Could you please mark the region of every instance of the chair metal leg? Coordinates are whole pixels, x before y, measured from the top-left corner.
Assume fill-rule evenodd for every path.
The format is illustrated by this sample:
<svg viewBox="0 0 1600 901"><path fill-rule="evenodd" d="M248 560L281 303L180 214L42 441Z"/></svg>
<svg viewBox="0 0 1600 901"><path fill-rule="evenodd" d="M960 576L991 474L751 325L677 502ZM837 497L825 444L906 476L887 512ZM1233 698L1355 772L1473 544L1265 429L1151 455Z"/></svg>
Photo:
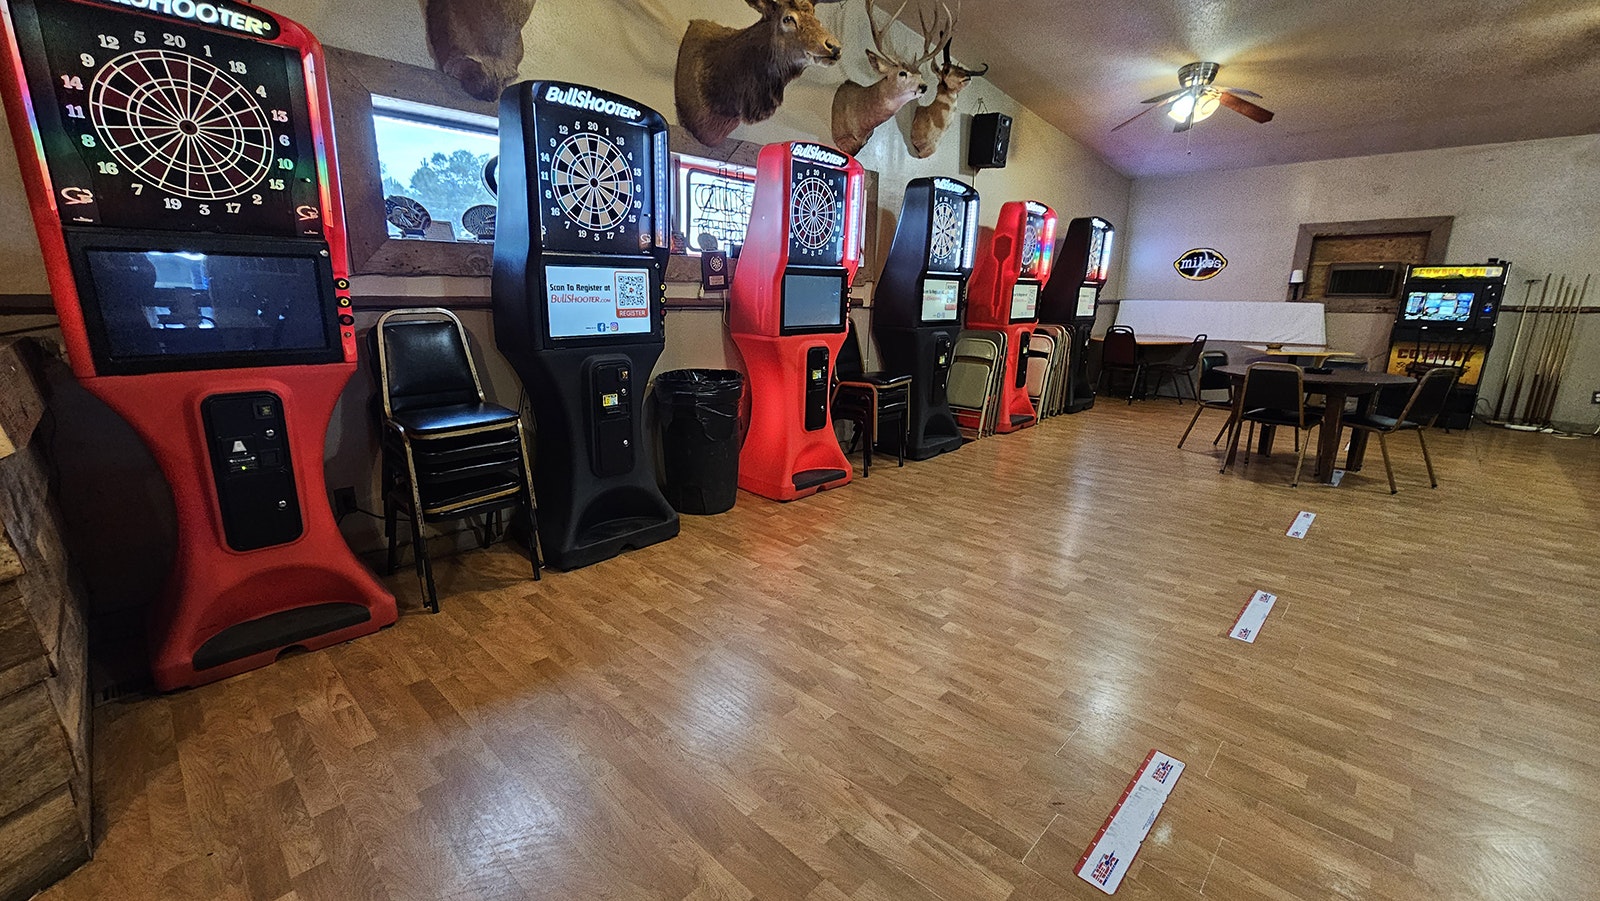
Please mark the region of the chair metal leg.
<svg viewBox="0 0 1600 901"><path fill-rule="evenodd" d="M905 450L909 440L909 399L906 407L900 412L900 420L901 426L897 451L897 465L903 468L905 464Z"/></svg>
<svg viewBox="0 0 1600 901"><path fill-rule="evenodd" d="M1205 407L1197 405L1195 413L1180 439L1177 446L1181 449L1184 443L1197 422Z"/></svg>
<svg viewBox="0 0 1600 901"><path fill-rule="evenodd" d="M865 419L861 426L864 431L863 472L863 478L867 478L870 474L870 467L872 459L873 447L876 437L876 429L874 423L876 419L876 412L874 409L870 419Z"/></svg>
<svg viewBox="0 0 1600 901"><path fill-rule="evenodd" d="M1248 435L1245 444L1245 450L1244 459L1247 464L1251 457L1252 449L1255 445L1255 423L1252 419L1248 426Z"/></svg>
<svg viewBox="0 0 1600 901"><path fill-rule="evenodd" d="M1418 428L1417 435L1421 448L1430 481L1430 487L1436 489L1438 485L1428 448L1423 433L1423 429Z"/></svg>
<svg viewBox="0 0 1600 901"><path fill-rule="evenodd" d="M1397 489L1392 468L1390 457L1387 447L1386 440L1386 432L1377 432L1379 440L1380 447L1392 495L1397 493Z"/></svg>
<svg viewBox="0 0 1600 901"><path fill-rule="evenodd" d="M1230 433L1230 430L1236 425L1231 411L1214 439L1213 444L1214 447L1221 441L1224 435Z"/></svg>
<svg viewBox="0 0 1600 901"><path fill-rule="evenodd" d="M392 499L386 490L384 500L385 522L385 532L387 543L386 575L392 575L399 566L399 549L397 529L398 523L398 511Z"/></svg>
<svg viewBox="0 0 1600 901"><path fill-rule="evenodd" d="M1244 431L1243 427L1243 423L1235 423L1231 432L1228 450L1224 457L1224 463L1218 473L1225 473L1228 465L1228 461L1236 455L1239 441L1240 434ZM1245 452L1248 454L1248 445Z"/></svg>
<svg viewBox="0 0 1600 901"><path fill-rule="evenodd" d="M536 513L532 501L531 492L525 489L519 511L525 516L527 523L527 548L533 572L534 581L540 581L542 565L538 544L538 533Z"/></svg>
<svg viewBox="0 0 1600 901"><path fill-rule="evenodd" d="M411 523L414 564L422 591L424 604L434 614L439 611L438 599L426 547L426 540L423 530L423 519L419 504L413 504L410 519Z"/></svg>
<svg viewBox="0 0 1600 901"><path fill-rule="evenodd" d="M1305 442L1299 442L1299 431L1298 427L1295 431L1297 448L1297 461L1294 478L1291 483L1291 487L1297 487L1302 470L1306 447L1307 448L1310 444L1309 428L1307 431L1307 437Z"/></svg>

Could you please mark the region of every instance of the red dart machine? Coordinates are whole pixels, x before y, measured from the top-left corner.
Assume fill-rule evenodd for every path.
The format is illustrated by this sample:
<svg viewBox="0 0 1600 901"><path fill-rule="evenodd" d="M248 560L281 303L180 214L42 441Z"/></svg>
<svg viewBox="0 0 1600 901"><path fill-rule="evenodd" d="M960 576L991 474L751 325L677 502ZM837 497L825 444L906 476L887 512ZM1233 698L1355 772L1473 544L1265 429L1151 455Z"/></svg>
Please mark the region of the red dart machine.
<svg viewBox="0 0 1600 901"><path fill-rule="evenodd" d="M0 83L72 369L85 387L124 417L151 449L169 484L177 516L175 556L164 593L151 610L153 682L163 690L205 683L270 663L287 647L317 649L375 631L396 621L395 601L349 551L329 509L323 471L324 438L334 405L355 368L356 341L321 46L305 28L255 7L222 0L144 4L146 12L116 0L0 0L8 52Z"/></svg>
<svg viewBox="0 0 1600 901"><path fill-rule="evenodd" d="M1006 332L1007 348L997 431L1003 434L1035 424L1037 417L1026 389L1027 369L1025 361L1032 330L1037 321L1038 296L1051 275L1056 215L1049 207L1033 201L1004 203L992 234L980 248L969 290L966 328Z"/></svg>
<svg viewBox="0 0 1600 901"><path fill-rule="evenodd" d="M833 367L846 335L850 285L860 264L864 211L862 166L849 155L814 143L785 143L765 146L760 153L752 216L730 293L730 330L744 360L751 400L750 424L740 457L739 487L784 502L849 483L852 470L832 430L829 408Z"/></svg>

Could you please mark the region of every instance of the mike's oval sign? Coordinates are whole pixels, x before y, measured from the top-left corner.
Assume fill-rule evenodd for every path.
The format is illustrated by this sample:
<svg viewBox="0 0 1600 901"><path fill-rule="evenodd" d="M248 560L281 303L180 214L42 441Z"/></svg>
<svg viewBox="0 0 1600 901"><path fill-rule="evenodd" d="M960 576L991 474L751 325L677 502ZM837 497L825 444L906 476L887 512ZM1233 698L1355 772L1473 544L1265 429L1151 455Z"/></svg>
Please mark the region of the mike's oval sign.
<svg viewBox="0 0 1600 901"><path fill-rule="evenodd" d="M1183 253L1173 264L1177 272L1185 279L1197 281L1207 280L1217 275L1228 265L1227 259L1217 250L1210 248L1196 248Z"/></svg>

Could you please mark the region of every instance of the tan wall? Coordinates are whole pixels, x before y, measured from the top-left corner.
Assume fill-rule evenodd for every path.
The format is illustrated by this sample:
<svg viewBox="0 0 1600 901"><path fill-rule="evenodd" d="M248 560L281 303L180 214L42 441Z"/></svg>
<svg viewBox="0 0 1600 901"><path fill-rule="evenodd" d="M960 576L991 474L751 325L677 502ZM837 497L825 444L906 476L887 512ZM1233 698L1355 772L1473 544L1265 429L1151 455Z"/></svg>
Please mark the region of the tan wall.
<svg viewBox="0 0 1600 901"><path fill-rule="evenodd" d="M1507 301L1519 304L1529 278L1600 271L1600 134L1514 143L1395 154L1136 180L1133 187L1121 296L1138 298L1283 301L1298 229L1302 223L1414 217L1454 216L1448 262L1477 263L1495 255L1513 261ZM1592 430L1600 418L1600 408L1589 405L1589 393L1600 388L1600 316L1586 315L1580 325L1553 417L1558 425ZM1390 317L1367 314L1333 314L1328 317L1329 340L1372 355L1384 352ZM1211 280L1196 283L1179 279L1171 264L1185 249L1213 246L1230 260L1228 268ZM1517 316L1503 316L1481 396L1495 397L1509 354ZM1600 306L1600 289L1591 290L1589 306Z"/></svg>

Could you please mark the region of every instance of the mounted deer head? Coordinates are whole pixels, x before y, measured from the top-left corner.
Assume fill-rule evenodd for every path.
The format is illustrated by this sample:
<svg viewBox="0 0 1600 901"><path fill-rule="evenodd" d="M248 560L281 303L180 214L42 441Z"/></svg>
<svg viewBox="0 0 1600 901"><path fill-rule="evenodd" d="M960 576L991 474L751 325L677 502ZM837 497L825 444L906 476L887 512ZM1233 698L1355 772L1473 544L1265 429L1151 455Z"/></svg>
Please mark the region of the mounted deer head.
<svg viewBox="0 0 1600 901"><path fill-rule="evenodd" d="M935 57L948 39L948 26L944 26L945 18L936 12L931 27L924 16L919 16L924 45L922 55L914 57L900 55L888 47L888 34L906 6L905 1L886 25L880 28L873 11L872 0L865 0L869 22L876 50L866 50L870 64L880 77L878 81L866 86L847 81L838 88L832 102L832 134L837 148L853 155L859 152L879 125L891 118L907 103L923 95L928 87L922 72L923 66Z"/></svg>
<svg viewBox="0 0 1600 901"><path fill-rule="evenodd" d="M929 104L915 109L911 132L912 156L919 159L930 157L955 117L955 110L958 96L974 78L984 76L990 68L987 64L980 70L967 69L952 63L949 40L943 48L943 63L936 71L938 82L935 99ZM953 38L954 24L953 18L951 30Z"/></svg>
<svg viewBox="0 0 1600 901"><path fill-rule="evenodd" d="M430 51L439 70L457 79L468 94L480 100L496 101L505 86L515 79L524 53L522 31L536 0L421 0Z"/></svg>
<svg viewBox="0 0 1600 901"><path fill-rule="evenodd" d="M812 64L831 65L841 59L842 45L815 15L815 5L843 0L746 0L762 17L760 21L742 30L699 19L691 21L679 49L675 78L675 97L679 120L703 145L719 146L740 123L756 123L770 118L782 103L786 85Z"/></svg>

